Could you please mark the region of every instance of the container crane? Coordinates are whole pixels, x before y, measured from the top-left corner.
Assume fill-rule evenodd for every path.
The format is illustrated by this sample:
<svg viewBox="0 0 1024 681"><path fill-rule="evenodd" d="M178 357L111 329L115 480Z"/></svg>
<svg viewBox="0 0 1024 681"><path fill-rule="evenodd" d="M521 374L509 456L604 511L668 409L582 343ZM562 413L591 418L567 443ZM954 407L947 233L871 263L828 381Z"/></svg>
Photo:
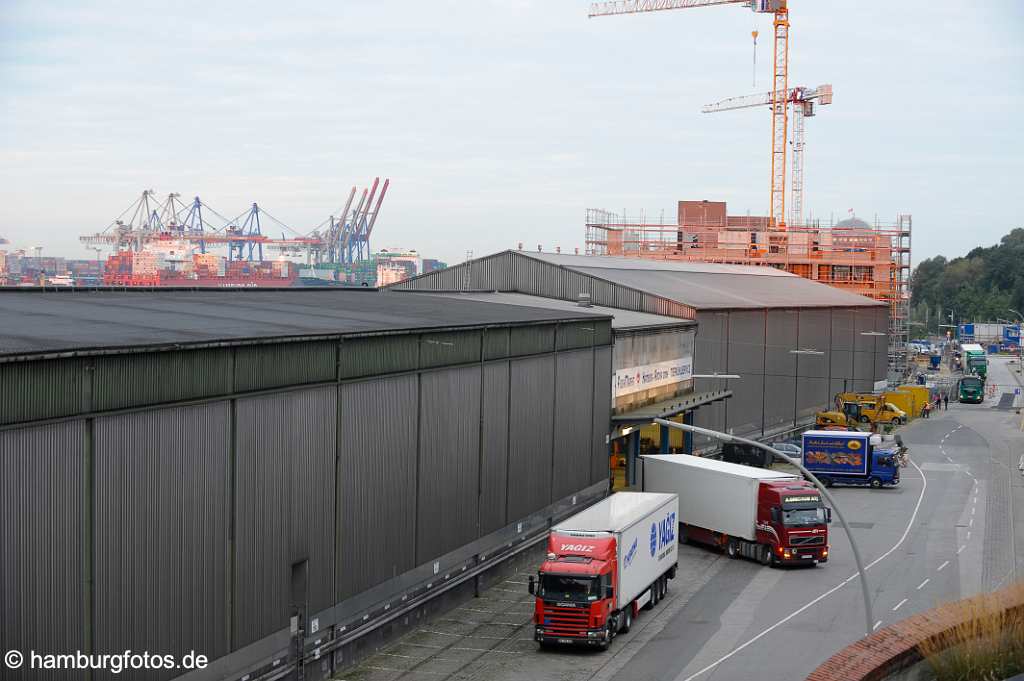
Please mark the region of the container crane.
<svg viewBox="0 0 1024 681"><path fill-rule="evenodd" d="M791 196L789 221L791 225L801 225L803 221L803 179L804 119L815 115L815 104L827 105L832 103L833 93L831 85L825 84L813 89L798 86L787 91L785 99L787 103L793 105L793 146L791 160ZM702 113L711 113L764 106L771 107L773 102L772 92L730 98L702 107Z"/></svg>
<svg viewBox="0 0 1024 681"><path fill-rule="evenodd" d="M721 5L744 5L759 13L770 13L774 15L773 89L771 93L772 127L771 166L771 218L777 229L785 230L785 197L788 112L786 97L788 91L788 52L789 24L787 0L616 0L592 3L588 17L608 16Z"/></svg>

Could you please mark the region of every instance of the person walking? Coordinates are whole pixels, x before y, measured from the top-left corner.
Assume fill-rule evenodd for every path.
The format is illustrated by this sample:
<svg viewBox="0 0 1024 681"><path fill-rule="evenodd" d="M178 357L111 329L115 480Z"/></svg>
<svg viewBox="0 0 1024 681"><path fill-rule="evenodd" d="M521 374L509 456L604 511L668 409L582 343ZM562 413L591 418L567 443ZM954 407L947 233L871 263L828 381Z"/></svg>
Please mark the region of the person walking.
<svg viewBox="0 0 1024 681"><path fill-rule="evenodd" d="M931 400L927 401L923 407L922 412L922 417L926 419L930 418L931 404Z"/></svg>
<svg viewBox="0 0 1024 681"><path fill-rule="evenodd" d="M949 397L947 392L946 394L944 394L942 398L943 402L943 408L944 410L948 410L948 405Z"/></svg>

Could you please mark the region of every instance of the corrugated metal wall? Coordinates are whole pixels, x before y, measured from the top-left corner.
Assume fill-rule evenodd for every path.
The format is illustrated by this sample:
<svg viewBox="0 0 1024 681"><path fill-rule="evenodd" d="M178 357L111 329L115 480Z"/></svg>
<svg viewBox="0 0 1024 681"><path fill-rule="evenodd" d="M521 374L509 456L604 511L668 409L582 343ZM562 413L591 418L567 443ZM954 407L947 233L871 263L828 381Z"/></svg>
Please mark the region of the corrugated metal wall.
<svg viewBox="0 0 1024 681"><path fill-rule="evenodd" d="M506 525L507 483L509 436L509 361L486 363L482 370L483 384L481 404L482 414L480 468L480 534L484 535Z"/></svg>
<svg viewBox="0 0 1024 681"><path fill-rule="evenodd" d="M721 311L698 312L697 318L698 328L695 343L695 374L727 373L729 326L729 313ZM694 424L702 427L721 431L725 429L726 409L726 400L699 408L695 413ZM724 382L710 379L695 379L695 391L700 392L721 389ZM700 436L694 436L694 445L698 447L706 445L708 440ZM757 353L748 353L755 357Z"/></svg>
<svg viewBox="0 0 1024 681"><path fill-rule="evenodd" d="M551 499L554 392L555 384L555 363L552 355L513 361L511 365L509 478L508 483L508 518L519 518L547 505Z"/></svg>
<svg viewBox="0 0 1024 681"><path fill-rule="evenodd" d="M91 359L93 368L93 400L92 409L102 411L228 394L232 391L232 349L224 348L95 357Z"/></svg>
<svg viewBox="0 0 1024 681"><path fill-rule="evenodd" d="M810 348L825 352L823 356L804 355L796 356L798 379L797 386L797 418L812 417L818 411L831 405L832 396L829 392L830 343L831 313L829 309L801 309L799 313L799 347Z"/></svg>
<svg viewBox="0 0 1024 681"><path fill-rule="evenodd" d="M433 520L417 523L416 564L422 564L477 538L478 534L480 451L480 366L425 373L420 378L419 479L417 502L417 518Z"/></svg>
<svg viewBox="0 0 1024 681"><path fill-rule="evenodd" d="M94 565L95 651L114 653L129 649L181 654L193 650L202 651L212 659L229 652L225 609L228 574L226 558L229 510L229 447L230 407L226 401L201 405L170 408L101 418L95 421ZM169 678L174 675L153 673L153 678Z"/></svg>
<svg viewBox="0 0 1024 681"><path fill-rule="evenodd" d="M594 349L593 415L592 442L592 469L590 482L595 483L608 479L610 474L609 448L606 439L611 430L610 416L612 405L611 391L612 377L612 348L605 346Z"/></svg>
<svg viewBox="0 0 1024 681"><path fill-rule="evenodd" d="M0 364L0 425L59 417L81 411L86 399L89 376L86 362L79 359L61 359L63 360L15 362Z"/></svg>
<svg viewBox="0 0 1024 681"><path fill-rule="evenodd" d="M313 613L334 604L334 488L337 409L337 391L333 386L237 400L234 510L235 512L233 620L233 645L241 647L287 625L291 613L291 565L308 559L308 604Z"/></svg>
<svg viewBox="0 0 1024 681"><path fill-rule="evenodd" d="M87 490L86 429L84 420L53 425L0 432L0 623L0 650L71 652L86 649L86 610ZM19 681L39 678L42 673L24 668L15 672L0 663L4 680ZM66 680L78 678L79 671L46 673L47 678Z"/></svg>
<svg viewBox="0 0 1024 681"><path fill-rule="evenodd" d="M564 352L557 357L557 381L555 397L555 431L552 484L552 500L560 499L590 485L592 448L593 410L593 400L580 398L587 394L579 389L581 385L591 385L593 381L593 354L591 350Z"/></svg>
<svg viewBox="0 0 1024 681"><path fill-rule="evenodd" d="M2 546L16 546L17 562L4 555L1 642L9 648L31 643L58 651L88 649L85 630L90 602L95 629L92 651L150 650L176 654L195 649L215 659L287 627L291 609L291 568L307 560L309 613L314 614L529 515L608 477L607 437L611 405L612 347L590 347L599 334L576 326L559 335L554 325L539 325L534 339L519 335L518 349L545 353L513 360L480 361L487 352L504 355L514 351L510 333L440 334L329 343L296 343L298 366L258 368L260 362L289 364L278 346L260 346L239 355L220 350L98 358L102 382L167 380L175 386L129 386L120 397L112 383L94 387L87 364L36 365L30 378L3 372L4 386L52 390L63 379L77 394L65 404L47 397L14 414L16 418L42 418L61 411L166 399L192 399L208 391L266 389L286 381L321 381L332 367L343 377L341 383L103 414L47 426L0 430L0 486ZM354 380L369 368L392 373L452 361L451 351L469 364ZM584 344L587 348L553 353L556 336L563 348ZM440 339L441 350L419 344L427 337ZM158 371L152 377L140 374L147 361ZM592 326L608 337L608 322Z"/></svg>
<svg viewBox="0 0 1024 681"><path fill-rule="evenodd" d="M338 555L336 574L336 601L340 601L369 587L409 570L415 563L416 522L418 382L417 376L411 375L341 385L339 397L339 456L337 468L338 499L336 520Z"/></svg>

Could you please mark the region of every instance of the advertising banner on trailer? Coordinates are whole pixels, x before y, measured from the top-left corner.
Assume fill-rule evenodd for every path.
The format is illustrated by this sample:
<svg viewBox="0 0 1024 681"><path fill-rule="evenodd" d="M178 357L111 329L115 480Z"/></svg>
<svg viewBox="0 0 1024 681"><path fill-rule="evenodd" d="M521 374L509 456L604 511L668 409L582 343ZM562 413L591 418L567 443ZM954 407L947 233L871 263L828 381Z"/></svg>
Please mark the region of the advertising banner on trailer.
<svg viewBox="0 0 1024 681"><path fill-rule="evenodd" d="M835 431L827 434L805 434L803 440L803 454L805 466L815 472L866 476L868 471L869 434Z"/></svg>

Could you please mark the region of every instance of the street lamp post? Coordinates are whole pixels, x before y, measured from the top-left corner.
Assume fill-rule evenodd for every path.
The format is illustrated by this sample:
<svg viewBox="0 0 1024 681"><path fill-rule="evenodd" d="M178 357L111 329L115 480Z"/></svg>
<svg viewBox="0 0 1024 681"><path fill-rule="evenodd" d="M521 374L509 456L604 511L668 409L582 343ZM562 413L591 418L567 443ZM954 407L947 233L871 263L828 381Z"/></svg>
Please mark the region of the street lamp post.
<svg viewBox="0 0 1024 681"><path fill-rule="evenodd" d="M708 429L661 419L655 419L655 423L664 426L694 433L717 439L725 443L735 442L756 447L766 451L798 468L817 488L829 503L839 519L849 539L860 578L865 609L866 624L865 635L870 635L873 630L873 615L866 573L857 544L849 526L834 499L818 479L797 460L763 443Z"/></svg>

